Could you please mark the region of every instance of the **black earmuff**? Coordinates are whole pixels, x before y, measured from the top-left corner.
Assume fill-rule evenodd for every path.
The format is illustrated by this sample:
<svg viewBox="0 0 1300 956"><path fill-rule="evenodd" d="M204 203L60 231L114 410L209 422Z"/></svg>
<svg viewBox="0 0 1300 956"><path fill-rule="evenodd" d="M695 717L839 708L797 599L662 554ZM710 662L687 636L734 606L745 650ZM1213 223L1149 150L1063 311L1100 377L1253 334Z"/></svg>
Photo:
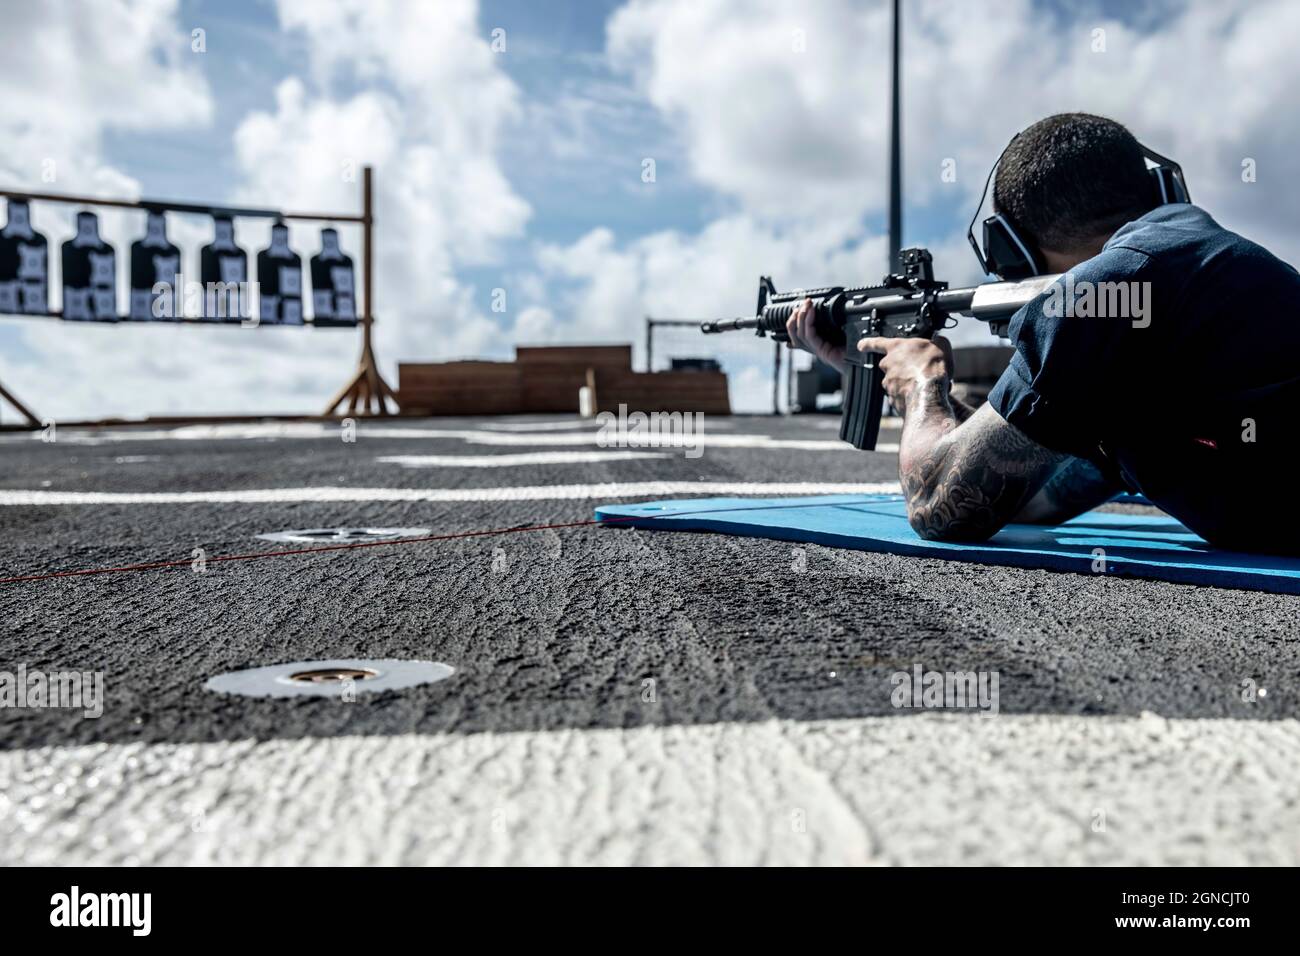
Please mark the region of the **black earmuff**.
<svg viewBox="0 0 1300 956"><path fill-rule="evenodd" d="M989 173L978 207L968 229L968 239L985 273L995 275L1005 281L1016 281L1047 273L1046 265L1032 243L1025 240L1009 217L999 212L983 220L983 245L974 238L974 226L988 194L989 188L1002 157L1017 137L1013 137ZM1157 205L1176 202L1190 203L1190 196L1181 167L1178 163L1139 144L1143 156L1157 165L1147 171L1151 177Z"/></svg>
<svg viewBox="0 0 1300 956"><path fill-rule="evenodd" d="M1190 196L1181 167L1178 163L1153 151L1139 143L1143 156L1151 161L1156 165L1147 171L1152 178L1158 204L1177 203L1191 203Z"/></svg>
<svg viewBox="0 0 1300 956"><path fill-rule="evenodd" d="M983 254L980 260L987 273L991 273L1006 281L1015 281L1046 273L1046 267L1041 257L1033 247L1022 239L1009 218L1002 214L996 214L985 219L983 223Z"/></svg>

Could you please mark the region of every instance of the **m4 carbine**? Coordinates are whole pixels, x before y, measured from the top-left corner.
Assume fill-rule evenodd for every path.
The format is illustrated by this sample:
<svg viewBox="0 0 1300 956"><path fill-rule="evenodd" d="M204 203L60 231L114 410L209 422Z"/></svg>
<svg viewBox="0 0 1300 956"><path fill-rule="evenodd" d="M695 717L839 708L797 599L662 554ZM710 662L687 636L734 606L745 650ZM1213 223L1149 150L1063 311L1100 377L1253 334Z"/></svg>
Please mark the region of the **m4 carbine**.
<svg viewBox="0 0 1300 956"><path fill-rule="evenodd" d="M778 341L788 341L786 323L804 298L814 302L814 328L831 345L845 345L845 370L842 381L842 414L839 438L862 450L875 449L884 397L880 353L858 352L855 344L864 337L908 338L919 337L932 338L957 313L988 322L994 335L1005 337L1011 316L1050 285L1058 276L1038 276L1018 282L987 283L969 288L950 290L947 283L934 280L931 252L921 247L901 251L902 274L887 275L880 285L854 288L832 287L778 293L769 277L760 277L756 316L704 323L701 328L705 334L752 328L760 337L769 334Z"/></svg>

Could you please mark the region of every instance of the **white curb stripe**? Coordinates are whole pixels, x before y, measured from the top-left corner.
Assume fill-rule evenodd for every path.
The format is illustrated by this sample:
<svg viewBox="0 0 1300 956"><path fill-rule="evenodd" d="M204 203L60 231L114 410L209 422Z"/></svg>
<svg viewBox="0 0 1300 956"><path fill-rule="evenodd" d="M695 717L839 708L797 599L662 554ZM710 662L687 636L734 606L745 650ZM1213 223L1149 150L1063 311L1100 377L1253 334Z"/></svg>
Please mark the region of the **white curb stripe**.
<svg viewBox="0 0 1300 956"><path fill-rule="evenodd" d="M588 445L615 448L735 448L790 449L812 451L854 451L848 444L834 439L779 439L764 435L713 434L706 428L688 435L642 433L634 430L623 433L613 430L515 432L485 428L472 429L402 428L364 425L357 427L355 438L360 444L368 439L403 440L458 439L474 445L527 447ZM343 433L339 425L306 422L302 423L256 423L232 425L196 425L164 430L108 430L92 431L68 429L57 431L57 443L67 445L98 445L123 442L244 440L259 441L314 439L340 440ZM41 432L3 439L7 441L43 440ZM896 451L897 446L881 444L877 451Z"/></svg>
<svg viewBox="0 0 1300 956"><path fill-rule="evenodd" d="M402 455L377 457L376 462L400 465L407 468L434 468L443 467L490 468L535 465L566 464L576 464L637 459L649 459L669 457L668 453L621 451L578 452L559 451L555 452L516 453L476 456L434 455Z"/></svg>
<svg viewBox="0 0 1300 956"><path fill-rule="evenodd" d="M410 489L322 487L173 492L73 492L38 490L0 490L0 506L36 506L126 504L241 504L390 501L439 502L583 500L689 495L796 496L830 494L899 494L901 489L897 482L868 483L656 481L619 483L451 489Z"/></svg>
<svg viewBox="0 0 1300 956"><path fill-rule="evenodd" d="M912 716L532 732L412 735L178 744L98 744L0 752L0 865L451 865L863 865L1295 865L1300 862L1300 808L1296 801L1300 727L1296 721L1002 715L996 718L931 712Z"/></svg>

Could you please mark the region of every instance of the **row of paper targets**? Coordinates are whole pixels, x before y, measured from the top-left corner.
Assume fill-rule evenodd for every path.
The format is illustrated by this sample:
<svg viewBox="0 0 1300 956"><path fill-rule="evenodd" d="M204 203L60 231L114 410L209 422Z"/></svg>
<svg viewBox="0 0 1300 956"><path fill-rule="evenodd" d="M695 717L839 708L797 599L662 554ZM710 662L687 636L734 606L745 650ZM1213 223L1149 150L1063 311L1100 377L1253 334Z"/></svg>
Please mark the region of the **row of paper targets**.
<svg viewBox="0 0 1300 956"><path fill-rule="evenodd" d="M168 239L165 212L147 210L144 235L130 245L129 301L125 317L118 312L115 250L101 238L96 213L78 212L75 236L62 244L63 319L86 321L174 321L187 316L186 288L192 281L181 269L181 250ZM0 314L50 314L48 241L33 229L26 200L9 199L6 222L0 233ZM236 243L233 219L213 216L213 240L200 250L199 284L192 288L203 320L237 322L251 314L251 302L241 300L241 285L249 282L248 256ZM302 325L306 319L303 306L305 292L302 258L289 247L289 227L278 221L272 226L270 245L256 254L257 288L260 324ZM321 250L310 259L312 322L316 325L356 325L357 316L353 260L341 251L335 228L321 230ZM154 290L161 282L171 293Z"/></svg>

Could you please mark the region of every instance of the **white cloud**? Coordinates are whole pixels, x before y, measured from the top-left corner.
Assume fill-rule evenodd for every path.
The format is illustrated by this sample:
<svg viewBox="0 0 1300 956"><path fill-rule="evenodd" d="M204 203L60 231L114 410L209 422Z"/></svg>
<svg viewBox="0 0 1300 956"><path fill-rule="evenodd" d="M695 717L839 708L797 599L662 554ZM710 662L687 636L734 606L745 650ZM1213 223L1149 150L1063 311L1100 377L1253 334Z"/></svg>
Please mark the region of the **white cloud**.
<svg viewBox="0 0 1300 956"><path fill-rule="evenodd" d="M883 90L885 59L865 54L867 38L882 35L883 8L863 11L848 3L806 3L796 7L778 0L737 2L722 0L632 0L613 15L608 24L608 53L614 66L630 73L649 100L680 128L692 173L702 182L740 200L747 210L785 215L855 214L881 198L867 195L881 190L870 174L884 155L885 140L870 104L871 89Z"/></svg>
<svg viewBox="0 0 1300 956"><path fill-rule="evenodd" d="M518 345L546 344L554 341L559 329L554 313L548 308L541 306L529 306L521 311L514 324L510 337L512 341Z"/></svg>
<svg viewBox="0 0 1300 956"><path fill-rule="evenodd" d="M579 327L596 326L613 335L640 311L724 315L745 307L757 271L774 272L779 284L870 283L883 271L883 245L862 222L865 215L880 214L886 200L888 14L887 5L825 0L794 6L777 0L629 0L608 21L607 54L674 128L694 177L735 200L741 210L706 225L697 236L663 233L623 242L599 228L566 249L543 249L542 262L580 284L566 293ZM1147 143L1182 160L1195 198L1227 225L1268 244L1286 259L1300 259L1300 242L1290 225L1300 213L1300 192L1288 187L1300 174L1300 161L1293 147L1300 132L1300 112L1287 107L1300 87L1300 65L1288 39L1300 31L1300 6L1280 0L1258 3L1195 0L1140 30L1088 10L1065 13L1023 0L955 3L929 0L904 5L905 196L910 207L956 208L949 230L930 237L939 275L958 286L980 280L963 234L989 167L1011 134L1044 115L1067 110L1095 111L1127 123ZM986 342L984 326L966 322L955 338L970 345ZM1242 183L1240 163L1248 155L1259 163L1261 182ZM941 162L957 160L957 183L941 181ZM1098 29L1104 32L1105 51L1095 50Z"/></svg>
<svg viewBox="0 0 1300 956"><path fill-rule="evenodd" d="M46 161L53 160L57 186L69 191L86 188L128 189L134 181L101 163L100 146L105 131L171 130L202 125L211 120L213 105L208 88L191 55L189 32L176 25L176 0L138 0L88 4L65 0L51 0L41 3L6 4L0 42L0 174L6 182L27 185L41 183Z"/></svg>
<svg viewBox="0 0 1300 956"><path fill-rule="evenodd" d="M54 0L44 4L7 4L0 39L0 181L20 188L132 198L139 195L139 181L103 159L103 139L112 130L137 134L198 128L212 120L213 98L191 53L189 31L178 24L176 0L142 0L88 4ZM185 388L185 367L175 359L189 350L164 346L153 330L67 327L60 323L11 320L0 326L4 381L41 415L63 417L174 408L171 397ZM58 303L59 245L72 235L73 206L34 205L33 224L50 240L53 300ZM119 277L124 284L127 266L120 237L139 233L138 215L101 209L101 235L118 242ZM174 223L173 238L183 234L186 226Z"/></svg>
<svg viewBox="0 0 1300 956"><path fill-rule="evenodd" d="M328 5L285 1L278 4L282 25L306 36L314 91L298 76L284 80L276 91L276 110L246 116L235 134L236 155L245 180L240 198L287 207L331 208L359 211L360 166L375 166L376 242L375 309L378 338L387 357L442 357L479 354L498 346L497 326L484 314L489 300L471 301L471 290L456 280L456 266L493 261L501 241L521 235L531 211L501 173L496 155L504 125L518 114L518 90L504 74L476 24L476 5L468 0L427 5L351 0ZM300 249L318 249L314 226L293 229L293 240ZM355 228L344 238L354 259L360 256L360 238ZM360 92L341 96L335 88L360 86Z"/></svg>
<svg viewBox="0 0 1300 956"><path fill-rule="evenodd" d="M754 307L760 267L773 278L779 288L810 287L848 275L880 277L885 256L883 241L875 238L850 243L850 237L806 222L794 228L779 228L744 215L717 219L695 236L670 230L642 237L620 248L610 230L597 228L569 246L542 246L537 257L546 274L568 290L559 292L559 300L567 309L570 327L583 336L628 336L646 313L662 317L713 317L739 315Z"/></svg>
<svg viewBox="0 0 1300 956"><path fill-rule="evenodd" d="M1052 112L1081 109L1115 117L1157 148L1183 159L1198 199L1265 211L1268 199L1240 191L1240 158L1263 151L1279 173L1300 168L1291 145L1300 131L1300 112L1285 107L1300 84L1300 64L1289 41L1300 28L1300 6L1283 0L1199 0L1169 7L1169 16L1143 32L1086 8L1068 14L1027 0L925 1L904 5L905 190L909 204L921 204L956 191L962 200L975 196L993 160L1014 131ZM885 3L864 6L852 0L817 0L795 8L780 0L631 0L608 21L608 56L679 130L691 171L699 180L737 199L747 212L770 216L858 216L882 209L886 201L888 14ZM942 183L939 164L948 156L957 160L958 184ZM1296 192L1284 191L1288 210L1300 211ZM1105 51L1095 51L1097 30L1104 31Z"/></svg>

